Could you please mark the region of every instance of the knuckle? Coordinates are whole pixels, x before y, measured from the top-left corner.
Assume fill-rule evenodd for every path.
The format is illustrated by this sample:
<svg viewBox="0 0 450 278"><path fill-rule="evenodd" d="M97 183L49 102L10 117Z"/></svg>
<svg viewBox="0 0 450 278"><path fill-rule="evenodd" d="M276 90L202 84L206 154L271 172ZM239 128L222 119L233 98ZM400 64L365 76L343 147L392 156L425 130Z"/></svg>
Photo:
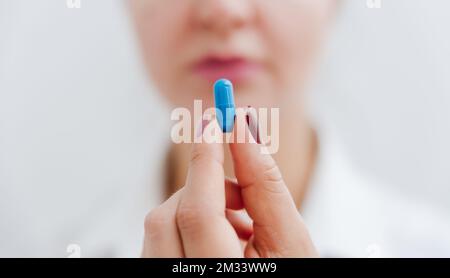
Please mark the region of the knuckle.
<svg viewBox="0 0 450 278"><path fill-rule="evenodd" d="M270 193L278 194L282 194L286 193L286 189L283 185L284 183L283 178L280 171L278 167L274 162L273 164L266 166L262 173L263 182L262 183L263 185L263 189L269 192Z"/></svg>
<svg viewBox="0 0 450 278"><path fill-rule="evenodd" d="M221 162L219 158L217 158L215 154L204 150L202 149L196 148L192 151L191 156L191 162L190 160L191 165L212 164L217 163L221 164Z"/></svg>
<svg viewBox="0 0 450 278"><path fill-rule="evenodd" d="M148 234L153 235L163 232L164 232L165 228L164 229L165 225L169 221L167 216L166 213L164 213L162 209L158 208L156 208L146 215L144 223L145 232Z"/></svg>
<svg viewBox="0 0 450 278"><path fill-rule="evenodd" d="M283 179L278 166L274 163L265 167L264 171L263 172L263 176L265 181L274 182L283 182Z"/></svg>
<svg viewBox="0 0 450 278"><path fill-rule="evenodd" d="M178 226L180 230L193 230L198 229L208 224L210 216L206 209L202 208L198 206L181 205L177 211L176 217L176 221Z"/></svg>
<svg viewBox="0 0 450 278"><path fill-rule="evenodd" d="M195 150L192 150L191 157L191 163L199 163L197 162L202 161L203 157L204 157L203 152L197 149L193 149Z"/></svg>
<svg viewBox="0 0 450 278"><path fill-rule="evenodd" d="M198 147L193 149L191 155L191 163L194 164L199 163L203 163L212 159L212 154L205 150L205 146L201 146L203 147Z"/></svg>

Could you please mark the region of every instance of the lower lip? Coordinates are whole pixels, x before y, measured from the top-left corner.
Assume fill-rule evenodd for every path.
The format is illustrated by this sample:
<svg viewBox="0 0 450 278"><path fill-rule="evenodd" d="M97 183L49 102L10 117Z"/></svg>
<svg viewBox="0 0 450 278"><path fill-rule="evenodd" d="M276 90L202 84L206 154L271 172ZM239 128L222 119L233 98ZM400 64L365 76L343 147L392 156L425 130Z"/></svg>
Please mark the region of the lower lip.
<svg viewBox="0 0 450 278"><path fill-rule="evenodd" d="M239 61L223 62L203 62L195 66L193 70L195 74L206 80L210 81L214 81L222 78L226 78L234 82L239 82L247 80L251 78L261 70L260 64L253 63L248 61Z"/></svg>

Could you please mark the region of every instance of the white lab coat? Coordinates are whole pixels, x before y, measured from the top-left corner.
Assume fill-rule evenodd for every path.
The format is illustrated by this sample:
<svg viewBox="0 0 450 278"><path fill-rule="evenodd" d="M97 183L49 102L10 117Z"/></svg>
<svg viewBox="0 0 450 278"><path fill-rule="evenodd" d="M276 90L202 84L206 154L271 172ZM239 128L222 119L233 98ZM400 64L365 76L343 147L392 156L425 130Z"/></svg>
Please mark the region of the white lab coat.
<svg viewBox="0 0 450 278"><path fill-rule="evenodd" d="M449 219L445 219L425 206L408 202L390 192L388 187L374 181L351 164L331 134L321 132L320 148L318 161L310 189L301 212L309 229L314 242L322 256L333 257L415 256L450 256L450 234ZM135 257L140 255L143 233L143 222L146 213L160 202L161 188L155 185L162 184L161 175L157 173L152 184L141 188L120 188L84 189L89 198L85 199L76 206L67 205L64 201L65 193L56 191L50 195L32 194L32 188L17 188L3 187L0 238L0 257L22 256L41 257L66 257L70 256L93 257ZM53 205L59 198L62 205L56 210Z"/></svg>

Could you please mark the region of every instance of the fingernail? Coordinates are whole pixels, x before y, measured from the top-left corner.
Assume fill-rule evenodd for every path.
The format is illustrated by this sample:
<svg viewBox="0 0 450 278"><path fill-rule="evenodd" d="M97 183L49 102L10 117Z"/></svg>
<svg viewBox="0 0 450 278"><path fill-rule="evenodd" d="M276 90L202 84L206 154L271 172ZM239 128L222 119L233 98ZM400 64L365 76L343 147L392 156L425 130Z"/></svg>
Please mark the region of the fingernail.
<svg viewBox="0 0 450 278"><path fill-rule="evenodd" d="M207 120L203 119L197 124L196 133L196 139L198 139L202 137L204 130L207 127L210 122L210 120Z"/></svg>
<svg viewBox="0 0 450 278"><path fill-rule="evenodd" d="M259 133L259 128L257 118L255 113L255 109L250 106L247 107L246 121L250 131L257 144L261 144Z"/></svg>

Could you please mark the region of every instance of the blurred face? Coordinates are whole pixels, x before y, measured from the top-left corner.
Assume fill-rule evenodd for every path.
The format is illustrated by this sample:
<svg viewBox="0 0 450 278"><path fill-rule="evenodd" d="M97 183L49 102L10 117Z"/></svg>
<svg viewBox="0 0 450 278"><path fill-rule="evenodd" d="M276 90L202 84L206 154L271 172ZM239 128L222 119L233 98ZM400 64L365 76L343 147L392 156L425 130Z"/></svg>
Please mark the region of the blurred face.
<svg viewBox="0 0 450 278"><path fill-rule="evenodd" d="M155 84L162 94L175 106L192 107L194 99L203 99L205 108L213 105L212 87L215 80L222 78L230 79L234 83L236 104L240 106L267 107L281 107L283 103L291 103L301 92L334 7L336 0L145 0L130 0L131 8L136 24L147 66Z"/></svg>

